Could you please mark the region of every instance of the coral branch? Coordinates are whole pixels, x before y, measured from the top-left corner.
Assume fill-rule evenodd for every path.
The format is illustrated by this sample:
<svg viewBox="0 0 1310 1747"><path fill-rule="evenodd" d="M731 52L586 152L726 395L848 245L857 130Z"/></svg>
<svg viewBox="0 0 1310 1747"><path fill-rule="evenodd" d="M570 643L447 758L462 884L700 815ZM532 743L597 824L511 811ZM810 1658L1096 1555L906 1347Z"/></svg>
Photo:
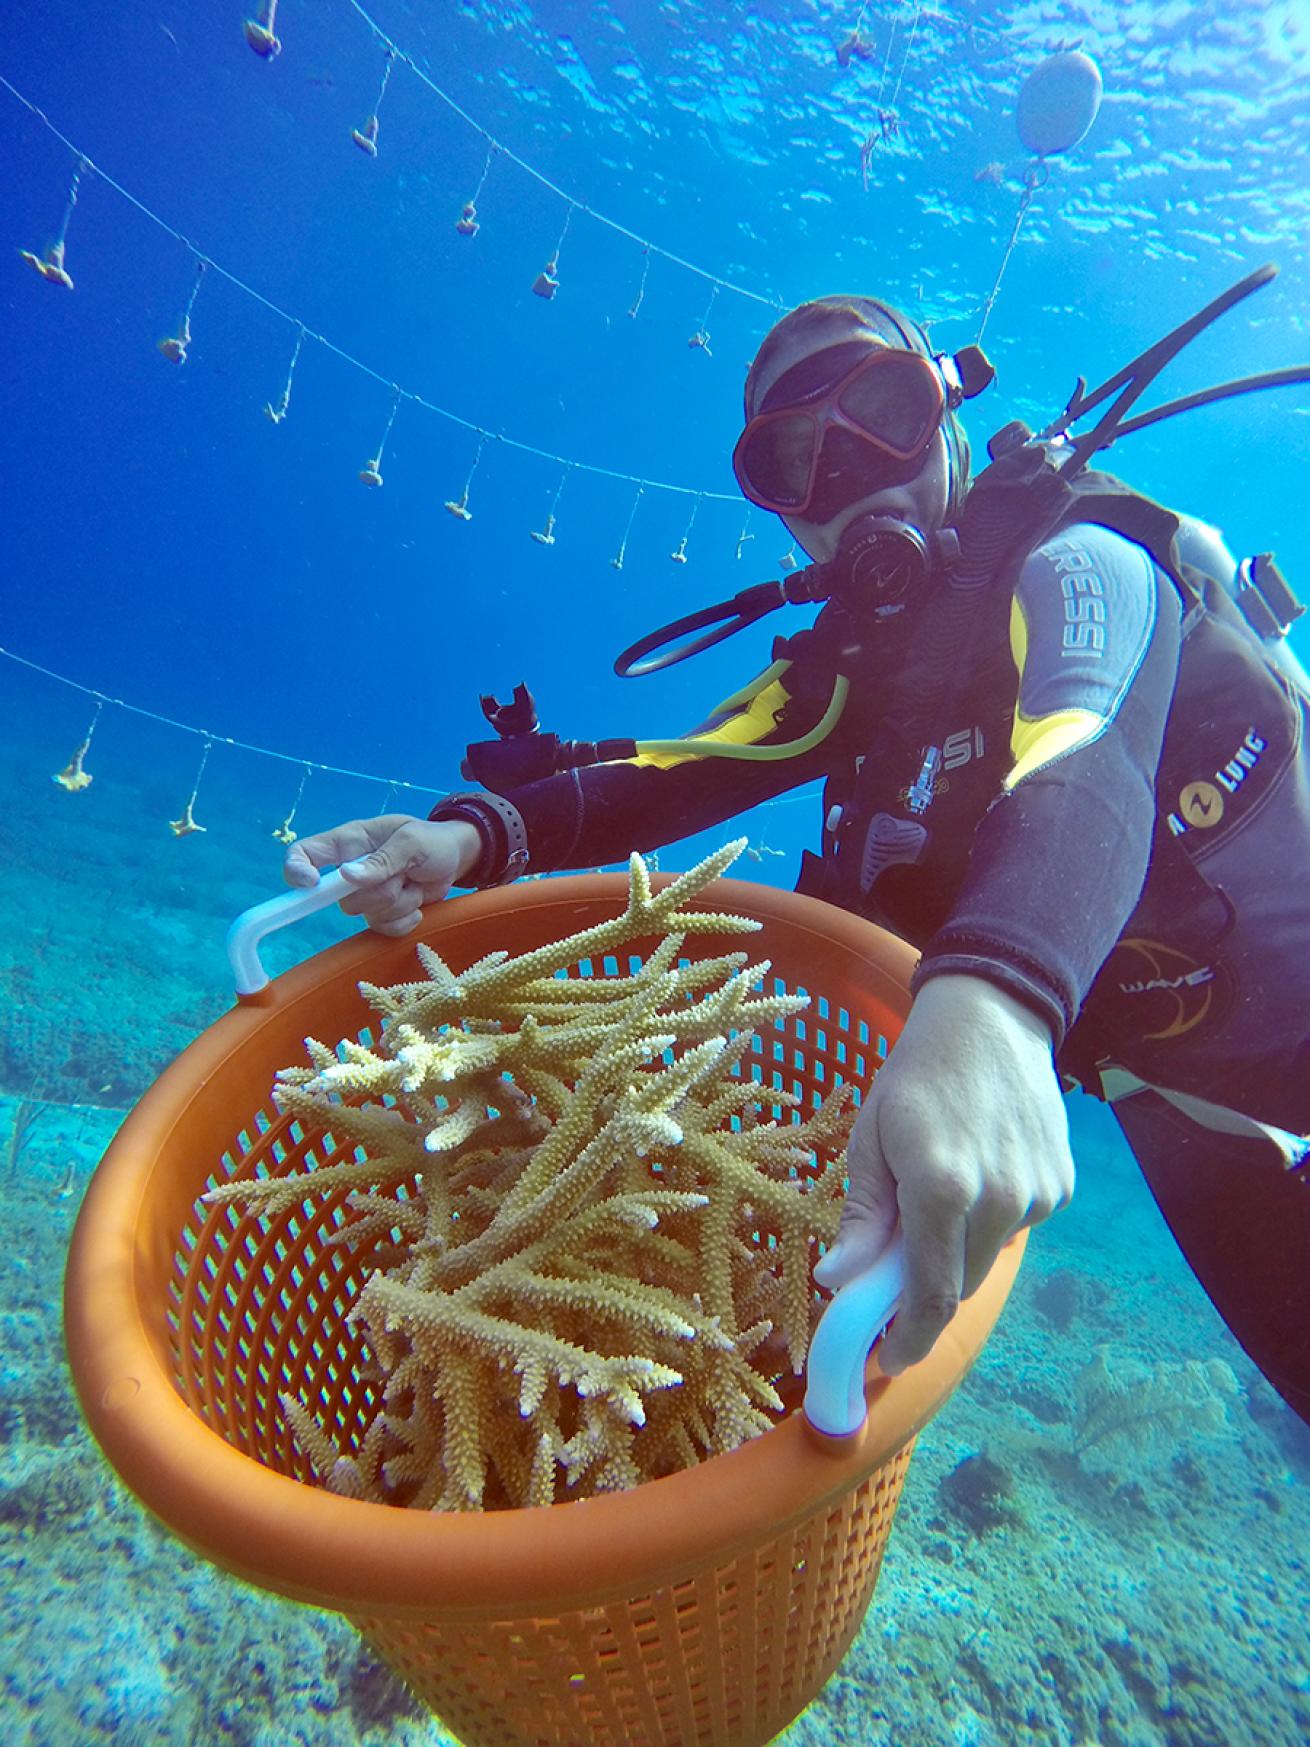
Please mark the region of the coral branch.
<svg viewBox="0 0 1310 1747"><path fill-rule="evenodd" d="M208 1196L271 1218L313 1196L346 1190L346 1221L327 1241L369 1248L374 1267L347 1315L375 1362L383 1392L357 1451L337 1451L308 1402L283 1401L293 1433L322 1482L349 1495L425 1508L478 1509L535 1504L633 1484L735 1447L766 1428L783 1407L774 1383L802 1366L818 1308L809 1279L814 1248L835 1238L852 1098L843 1086L805 1120L792 1097L752 1079L749 1058L756 1033L781 1031L807 998L764 993L770 967L733 950L682 963L686 937L754 932L753 919L684 908L732 861L742 844L729 845L655 894L643 860L634 855L624 913L516 957L496 951L459 973L428 947L418 951L426 979L385 989L360 985L383 1022L375 1044L307 1042L310 1066L283 1070L274 1095L279 1107L353 1156L267 1180L226 1184ZM581 974L608 959L619 975Z"/></svg>

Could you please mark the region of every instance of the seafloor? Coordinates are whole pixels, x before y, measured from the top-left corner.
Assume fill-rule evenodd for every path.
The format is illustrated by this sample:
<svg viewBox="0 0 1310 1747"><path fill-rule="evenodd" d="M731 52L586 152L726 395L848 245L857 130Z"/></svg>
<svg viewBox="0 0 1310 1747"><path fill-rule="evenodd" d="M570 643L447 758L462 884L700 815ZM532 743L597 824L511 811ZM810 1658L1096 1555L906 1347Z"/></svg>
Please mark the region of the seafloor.
<svg viewBox="0 0 1310 1747"><path fill-rule="evenodd" d="M782 1741L824 1747L1036 1747L1296 1747L1310 1737L1310 1654L1303 1629L1310 1600L1310 1437L1234 1346L1189 1274L1104 1112L1084 1099L1075 1114L1080 1175L1074 1206L1034 1234L1016 1290L980 1363L920 1440L872 1609L842 1669ZM7 1262L0 1280L0 1606L4 1611L0 1736L14 1747L165 1747L214 1742L250 1747L432 1746L450 1740L337 1619L250 1590L206 1566L147 1517L109 1471L81 1423L64 1362L59 1308L64 1254L86 1181L125 1109L158 1069L225 1006L221 937L227 919L276 884L276 851L254 837L170 839L166 787L119 784L73 798L53 787L35 749L27 748L0 781L0 909L6 915L0 1169ZM1080 1454L1075 1384L1102 1346L1111 1366L1152 1368L1160 1418ZM1237 1381L1217 1431L1167 1417L1170 1382L1193 1357L1225 1359ZM6 714L38 708L34 682L9 678ZM297 946L312 951L340 929L317 920Z"/></svg>

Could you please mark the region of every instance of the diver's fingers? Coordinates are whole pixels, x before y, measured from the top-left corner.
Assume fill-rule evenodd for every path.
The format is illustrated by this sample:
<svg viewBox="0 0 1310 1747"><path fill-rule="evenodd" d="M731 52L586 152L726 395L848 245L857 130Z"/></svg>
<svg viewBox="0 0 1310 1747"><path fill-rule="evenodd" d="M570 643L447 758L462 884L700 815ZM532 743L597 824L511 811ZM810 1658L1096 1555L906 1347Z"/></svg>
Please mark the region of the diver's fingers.
<svg viewBox="0 0 1310 1747"><path fill-rule="evenodd" d="M414 931L422 921L422 909L414 908L392 920L384 922L369 918L368 925L371 930L392 937L402 937Z"/></svg>
<svg viewBox="0 0 1310 1747"><path fill-rule="evenodd" d="M284 878L289 885L308 888L318 884L318 870L367 856L394 833L411 816L396 814L353 820L326 831L297 839L288 849L283 866Z"/></svg>
<svg viewBox="0 0 1310 1747"><path fill-rule="evenodd" d="M814 1281L834 1293L867 1269L884 1253L896 1228L898 1214L897 1185L886 1161L878 1131L878 1095L875 1087L859 1113L851 1133L846 1160L850 1186L842 1208L836 1241L813 1268Z"/></svg>
<svg viewBox="0 0 1310 1747"><path fill-rule="evenodd" d="M471 826L458 827L457 822L438 823L407 817L367 854L342 863L340 870L354 887L369 890L407 877L425 890L419 901L431 901L443 895L460 870L458 847L461 830L471 834Z"/></svg>
<svg viewBox="0 0 1310 1747"><path fill-rule="evenodd" d="M372 927L381 922L390 922L419 908L424 901L423 893L413 881L401 873L359 887L340 900L339 907L345 915L364 916Z"/></svg>
<svg viewBox="0 0 1310 1747"><path fill-rule="evenodd" d="M925 1357L957 1311L962 1294L968 1221L964 1208L941 1200L924 1202L902 1192L900 1199L905 1275L901 1305L880 1350L880 1364L886 1375L895 1375Z"/></svg>

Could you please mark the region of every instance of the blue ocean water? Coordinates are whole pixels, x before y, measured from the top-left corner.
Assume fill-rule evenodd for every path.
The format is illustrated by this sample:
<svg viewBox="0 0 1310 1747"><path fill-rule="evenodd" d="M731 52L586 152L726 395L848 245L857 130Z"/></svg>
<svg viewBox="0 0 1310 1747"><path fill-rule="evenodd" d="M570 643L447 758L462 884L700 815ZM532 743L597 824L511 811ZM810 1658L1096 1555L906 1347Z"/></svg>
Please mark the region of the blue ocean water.
<svg viewBox="0 0 1310 1747"><path fill-rule="evenodd" d="M531 683L547 725L572 738L677 733L767 662L773 623L662 676L618 681L612 656L648 627L779 572L786 531L738 497L729 465L746 365L779 310L828 291L882 294L927 323L944 348L972 340L1023 192L1016 92L1045 52L1079 41L1102 65L1106 99L1091 132L1033 199L987 329L998 385L965 412L975 449L1010 417L1045 424L1083 375L1094 383L1266 258L1282 275L1179 359L1160 394L1306 358L1310 12L1306 6L882 4L721 9L698 4L282 4L276 60L252 54L236 7L50 0L10 24L0 62L0 306L3 322L0 896L6 1021L0 1034L0 1168L12 1259L0 1290L0 1648L5 1736L23 1742L435 1743L445 1738L336 1621L263 1597L213 1573L165 1535L116 1485L82 1427L62 1365L58 1293L63 1253L87 1175L132 1100L231 999L221 937L230 916L280 887L281 823L303 832L397 806L424 812L484 728L477 694ZM845 1743L1292 1744L1309 1736L1307 1436L1237 1349L1185 1267L1102 1110L1077 1100L1078 1198L1034 1237L1017 1291L983 1360L921 1440L874 1605L844 1668L784 1740ZM1294 389L1211 407L1130 439L1109 460L1140 488L1223 527L1237 551L1275 550L1293 585L1310 586L1303 504L1310 396ZM1241 1384L1224 1433L1180 1443L1172 1458L1091 1475L1070 1459L1072 1381L1104 1343L1123 1361L1223 1357ZM752 814L750 876L788 886L819 825L813 792ZM80 156L87 159L66 231L71 292L29 269L57 235ZM321 917L269 950L279 966L351 930ZM86 790L53 784L94 722ZM394 49L373 158L351 142L376 105L391 44ZM195 291L185 363L160 355ZM900 122L861 171L861 146L889 106ZM871 52L843 69L834 50L857 24ZM665 867L689 865L719 833L667 849ZM474 238L453 227L485 169ZM558 248L558 295L533 296L533 281ZM358 479L385 436L379 490ZM197 834L170 833L193 794ZM446 513L467 486L470 521Z"/></svg>

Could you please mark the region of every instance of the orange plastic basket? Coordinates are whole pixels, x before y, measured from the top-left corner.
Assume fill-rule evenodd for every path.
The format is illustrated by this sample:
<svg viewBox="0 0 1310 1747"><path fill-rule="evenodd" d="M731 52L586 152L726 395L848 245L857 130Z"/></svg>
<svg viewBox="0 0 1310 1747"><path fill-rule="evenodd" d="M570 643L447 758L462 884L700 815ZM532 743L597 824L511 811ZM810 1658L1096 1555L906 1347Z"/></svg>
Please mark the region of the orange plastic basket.
<svg viewBox="0 0 1310 1747"><path fill-rule="evenodd" d="M633 1490L536 1509L462 1514L421 1513L343 1499L315 1485L277 1406L280 1391L320 1401L343 1449L369 1421L374 1385L359 1376L360 1340L344 1318L370 1271L369 1252L326 1244L335 1200L322 1194L272 1222L199 1202L206 1189L264 1166L277 1173L334 1157L270 1102L275 1070L303 1061L303 1038L362 1036L373 1017L355 985L413 980L415 944L362 933L287 973L212 1026L161 1077L127 1120L92 1179L76 1226L66 1275L65 1316L71 1366L87 1420L113 1466L142 1501L193 1549L233 1574L276 1593L338 1611L469 1747L753 1747L774 1737L818 1692L854 1638L872 1592L914 1439L976 1357L1009 1291L1023 1246L1015 1240L924 1362L890 1381L868 1365L869 1416L862 1431L842 1443L810 1433L799 1410L735 1452ZM761 1040L755 1077L813 1100L843 1078L867 1084L907 1012L911 951L883 932L821 902L727 879L701 894L697 906L755 914L765 926L750 951L771 959L778 986L810 993L811 1008ZM465 897L427 911L421 933L455 969L496 948L524 950L614 915L627 894L624 877L599 875L534 882ZM690 937L688 952L714 952L712 938ZM582 974L616 974L614 963L581 965Z"/></svg>

